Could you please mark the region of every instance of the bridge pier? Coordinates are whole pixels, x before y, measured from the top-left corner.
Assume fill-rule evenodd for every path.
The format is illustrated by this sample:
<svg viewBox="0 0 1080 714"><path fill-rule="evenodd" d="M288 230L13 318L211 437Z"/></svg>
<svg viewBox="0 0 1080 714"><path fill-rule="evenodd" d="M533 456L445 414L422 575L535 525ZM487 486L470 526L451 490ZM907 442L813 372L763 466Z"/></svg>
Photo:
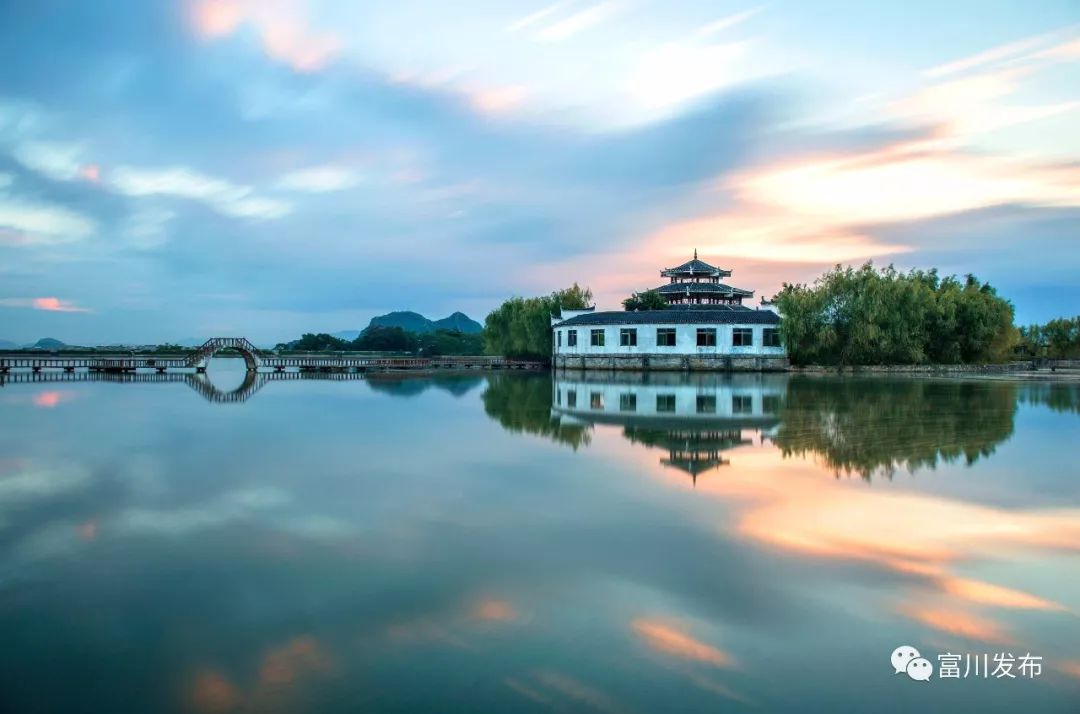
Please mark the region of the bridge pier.
<svg viewBox="0 0 1080 714"><path fill-rule="evenodd" d="M203 374L205 374L207 369L205 365L203 366L196 366L196 373Z"/></svg>
<svg viewBox="0 0 1080 714"><path fill-rule="evenodd" d="M65 373L72 373L76 370L73 366L65 366L63 369Z"/></svg>
<svg viewBox="0 0 1080 714"><path fill-rule="evenodd" d="M41 367L39 366L33 366L32 369L33 373L40 373L41 369Z"/></svg>

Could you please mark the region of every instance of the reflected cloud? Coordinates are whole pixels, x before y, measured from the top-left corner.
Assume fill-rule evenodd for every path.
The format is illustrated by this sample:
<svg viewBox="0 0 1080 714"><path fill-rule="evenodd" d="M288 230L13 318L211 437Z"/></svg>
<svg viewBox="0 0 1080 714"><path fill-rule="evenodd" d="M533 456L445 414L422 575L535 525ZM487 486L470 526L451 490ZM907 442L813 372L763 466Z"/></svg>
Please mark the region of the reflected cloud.
<svg viewBox="0 0 1080 714"><path fill-rule="evenodd" d="M517 617L517 613L508 601L492 598L484 598L477 601L472 609L472 616L479 620L498 622L506 622L515 620Z"/></svg>
<svg viewBox="0 0 1080 714"><path fill-rule="evenodd" d="M47 390L34 395L33 400L33 404L38 407L45 408L53 408L65 401L69 401L75 398L76 392L53 390Z"/></svg>
<svg viewBox="0 0 1080 714"><path fill-rule="evenodd" d="M973 614L957 608L922 608L905 606L898 610L917 622L937 631L967 639L996 644L1011 644L1014 640L1004 632L1000 624L990 619Z"/></svg>
<svg viewBox="0 0 1080 714"><path fill-rule="evenodd" d="M631 621L631 630L654 651L667 655L709 664L718 667L730 667L734 665L734 659L727 653L695 638L679 629L673 624L660 619L648 618L639 618Z"/></svg>

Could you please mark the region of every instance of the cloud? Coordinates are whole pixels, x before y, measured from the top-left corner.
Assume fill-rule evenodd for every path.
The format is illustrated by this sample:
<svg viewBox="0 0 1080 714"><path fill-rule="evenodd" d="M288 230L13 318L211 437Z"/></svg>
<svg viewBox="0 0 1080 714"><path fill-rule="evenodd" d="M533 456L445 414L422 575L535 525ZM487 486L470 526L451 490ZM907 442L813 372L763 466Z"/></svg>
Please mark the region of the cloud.
<svg viewBox="0 0 1080 714"><path fill-rule="evenodd" d="M284 175L277 181L276 185L279 189L317 193L339 191L354 187L361 182L361 175L355 170L339 166L327 165L299 170Z"/></svg>
<svg viewBox="0 0 1080 714"><path fill-rule="evenodd" d="M29 141L16 146L12 153L13 158L27 168L55 180L67 181L79 177L84 165L81 157L84 151L82 146L71 144L62 144L38 141Z"/></svg>
<svg viewBox="0 0 1080 714"><path fill-rule="evenodd" d="M763 10L764 6L759 6L718 19L703 26L698 29L695 34L698 36L707 36L728 30L743 23Z"/></svg>
<svg viewBox="0 0 1080 714"><path fill-rule="evenodd" d="M612 0L606 0L583 9L538 31L534 37L538 40L544 42L560 42L589 29L603 22L621 10L621 4Z"/></svg>
<svg viewBox="0 0 1080 714"><path fill-rule="evenodd" d="M39 297L35 298L6 298L0 299L0 306L14 308L27 308L55 312L93 312L89 309L79 306L72 302L54 297Z"/></svg>
<svg viewBox="0 0 1080 714"><path fill-rule="evenodd" d="M265 53L273 59L285 63L298 72L313 72L323 68L341 53L343 46L342 40L336 33L315 31L310 25L300 3L285 1L271 2L267 0L196 0L192 5L191 16L195 30L203 37L211 40L225 38L235 33L244 25L250 25L258 35Z"/></svg>
<svg viewBox="0 0 1080 714"><path fill-rule="evenodd" d="M627 93L646 109L668 109L741 81L745 81L751 76L742 67L750 43L744 41L718 44L703 44L692 41L666 43L644 54L626 81Z"/></svg>
<svg viewBox="0 0 1080 714"><path fill-rule="evenodd" d="M663 654L713 665L719 667L728 667L733 665L733 659L728 653L701 641L684 632L671 623L652 618L637 618L631 622L631 629L638 636L652 649Z"/></svg>
<svg viewBox="0 0 1080 714"><path fill-rule="evenodd" d="M224 179L215 178L184 167L176 167L161 169L144 169L122 166L110 172L110 183L116 189L130 196L146 196L157 195L172 196L204 202L219 212L230 216L266 219L275 219L286 215L292 211L291 205L284 201L256 196L252 187L236 184Z"/></svg>
<svg viewBox="0 0 1080 714"><path fill-rule="evenodd" d="M1043 59L1069 58L1072 54L1069 49L1075 47L1077 30L1074 26L1025 38L985 50L970 56L932 67L924 72L926 77L936 78L982 68L990 65L1017 64ZM1069 38L1063 43L1057 43L1064 36Z"/></svg>
<svg viewBox="0 0 1080 714"><path fill-rule="evenodd" d="M517 20L507 26L506 30L511 33L516 32L535 24L541 20L573 4L574 0L562 0L544 7Z"/></svg>
<svg viewBox="0 0 1080 714"><path fill-rule="evenodd" d="M9 240L0 240L18 245L53 244L77 241L92 235L96 229L95 221L79 212L54 204L0 194L0 228L9 229Z"/></svg>

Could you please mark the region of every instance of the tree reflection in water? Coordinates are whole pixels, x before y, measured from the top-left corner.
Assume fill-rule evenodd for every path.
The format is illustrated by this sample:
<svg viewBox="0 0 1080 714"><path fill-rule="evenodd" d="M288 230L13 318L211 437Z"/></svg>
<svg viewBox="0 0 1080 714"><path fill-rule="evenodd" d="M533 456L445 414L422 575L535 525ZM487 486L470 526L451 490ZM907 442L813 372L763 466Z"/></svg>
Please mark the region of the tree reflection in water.
<svg viewBox="0 0 1080 714"><path fill-rule="evenodd" d="M969 465L993 453L996 447L1011 436L1017 401L1017 385L1007 382L910 379L797 377L790 380L775 442L785 457L813 455L838 475L859 475L868 480L877 474L891 477L899 468L913 473L962 459Z"/></svg>
<svg viewBox="0 0 1080 714"><path fill-rule="evenodd" d="M785 458L813 457L837 475L857 475L869 480L876 476L892 477L897 471L915 472L958 461L969 465L990 455L1013 434L1015 413L1019 402L1044 404L1055 410L1080 411L1080 384L1027 384L1003 380L955 380L909 378L774 376L759 382L728 378L678 380L676 376L632 379L626 375L554 375L491 375L483 399L486 413L510 431L543 436L576 449L589 444L595 423L622 425L624 437L631 442L668 449L672 454L662 464L696 475L728 462L723 452L747 443L742 427L759 430L766 440L773 442ZM710 406L744 398L754 414L728 415L726 424L699 414L667 413L661 422L621 412L616 394L603 390L616 384L618 393L638 394L632 402L637 405L652 404L657 386L673 379L689 400ZM553 403L556 390L564 400L571 389L582 392L573 405ZM603 391L603 397L593 404L594 390Z"/></svg>
<svg viewBox="0 0 1080 714"><path fill-rule="evenodd" d="M552 379L549 374L511 375L496 374L488 377L488 387L481 397L486 414L500 423L503 428L514 433L528 433L547 437L558 443L568 445L575 450L591 442L592 425L576 423L563 423L562 419L552 413Z"/></svg>

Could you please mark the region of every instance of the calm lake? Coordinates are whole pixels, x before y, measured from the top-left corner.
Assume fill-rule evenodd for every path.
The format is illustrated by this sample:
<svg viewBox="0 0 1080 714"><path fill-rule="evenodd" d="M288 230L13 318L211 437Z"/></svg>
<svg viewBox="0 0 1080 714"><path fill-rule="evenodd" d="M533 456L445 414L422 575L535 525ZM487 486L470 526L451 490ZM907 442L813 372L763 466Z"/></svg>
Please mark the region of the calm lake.
<svg viewBox="0 0 1080 714"><path fill-rule="evenodd" d="M218 359L206 381L7 383L0 391L0 710L6 712L715 712L720 711L1077 712L1080 701L1080 385L1000 381L805 377L481 373L434 377L400 376L243 382L242 361ZM915 681L889 660L902 644L915 648L934 668L929 681Z"/></svg>

